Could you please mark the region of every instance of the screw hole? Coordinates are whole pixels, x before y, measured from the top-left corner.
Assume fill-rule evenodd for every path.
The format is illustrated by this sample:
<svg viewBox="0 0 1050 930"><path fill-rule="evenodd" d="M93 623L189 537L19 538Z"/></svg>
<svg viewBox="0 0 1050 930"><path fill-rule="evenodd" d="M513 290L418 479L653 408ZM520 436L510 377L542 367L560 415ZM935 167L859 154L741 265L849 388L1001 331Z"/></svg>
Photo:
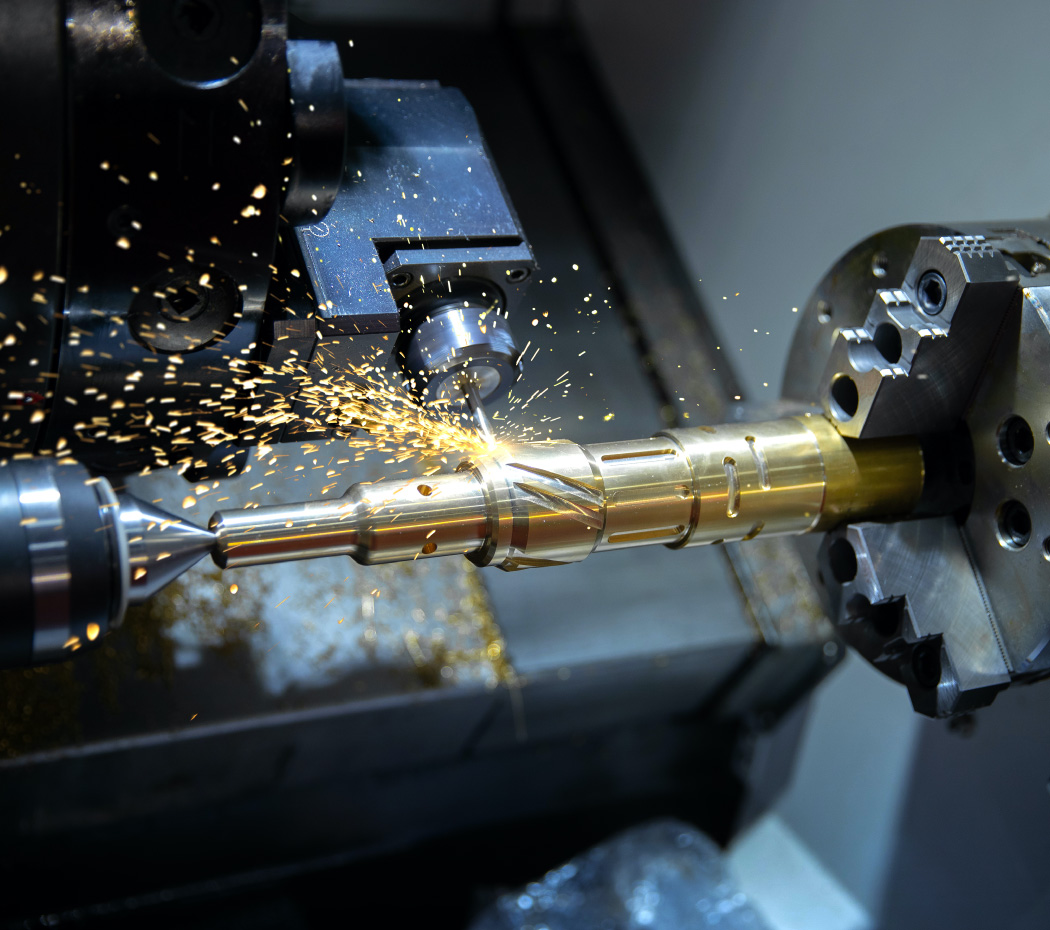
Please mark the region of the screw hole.
<svg viewBox="0 0 1050 930"><path fill-rule="evenodd" d="M864 594L855 594L846 604L846 617L850 620L863 620L868 616L871 609L871 602Z"/></svg>
<svg viewBox="0 0 1050 930"><path fill-rule="evenodd" d="M435 552L437 548L437 544L431 541L424 544L422 548L422 553L427 555L431 554Z"/></svg>
<svg viewBox="0 0 1050 930"><path fill-rule="evenodd" d="M851 543L846 538L840 538L832 542L828 550L829 565L833 576L838 583L845 584L854 580L857 572L857 562L856 553Z"/></svg>
<svg viewBox="0 0 1050 930"><path fill-rule="evenodd" d="M526 280L530 274L530 270L527 268L515 268L508 271L507 274L508 281L512 283L520 283Z"/></svg>
<svg viewBox="0 0 1050 930"><path fill-rule="evenodd" d="M902 601L898 599L881 602L873 605L867 597L862 594L856 594L847 602L846 609L847 618L853 621L862 621L868 624L881 639L890 639L896 634L899 628L903 609Z"/></svg>
<svg viewBox="0 0 1050 930"><path fill-rule="evenodd" d="M894 636L899 629L903 610L902 600L898 599L884 602L874 605L868 618L873 628L880 637L888 639Z"/></svg>
<svg viewBox="0 0 1050 930"><path fill-rule="evenodd" d="M392 287L400 289L407 287L412 282L413 278L412 274L407 272L396 272L390 275L389 281Z"/></svg>
<svg viewBox="0 0 1050 930"><path fill-rule="evenodd" d="M888 272L889 259L885 253L880 251L874 254L872 260L872 274L877 278L885 278Z"/></svg>
<svg viewBox="0 0 1050 930"><path fill-rule="evenodd" d="M855 382L849 375L839 374L833 379L830 390L830 404L833 415L840 421L846 421L852 418L857 412L859 405L859 393Z"/></svg>
<svg viewBox="0 0 1050 930"><path fill-rule="evenodd" d="M998 431L998 446L1001 457L1008 464L1015 467L1023 466L1030 460L1034 449L1034 436L1028 423L1021 416L1010 416L1000 427Z"/></svg>
<svg viewBox="0 0 1050 930"><path fill-rule="evenodd" d="M1009 500L1000 505L997 511L997 534L1000 544L1006 548L1014 550L1019 550L1025 547L1031 538L1032 525L1030 515L1025 506L1017 500Z"/></svg>
<svg viewBox="0 0 1050 930"><path fill-rule="evenodd" d="M426 484L421 484L417 486L417 490L421 495L426 497L430 496L433 492L433 488Z"/></svg>
<svg viewBox="0 0 1050 930"><path fill-rule="evenodd" d="M917 292L920 308L929 315L936 315L942 312L947 302L947 286L944 278L939 272L931 270L923 274L918 281Z"/></svg>
<svg viewBox="0 0 1050 930"><path fill-rule="evenodd" d="M912 668L916 681L921 687L931 689L937 687L941 678L941 661L939 644L927 643L919 643L912 652Z"/></svg>
<svg viewBox="0 0 1050 930"><path fill-rule="evenodd" d="M826 324L830 322L832 318L832 308L825 300L819 300L817 304L818 317L818 322L822 324Z"/></svg>
<svg viewBox="0 0 1050 930"><path fill-rule="evenodd" d="M873 343L888 364L895 364L900 360L903 350L901 334L897 327L891 323L886 322L878 325L873 336Z"/></svg>

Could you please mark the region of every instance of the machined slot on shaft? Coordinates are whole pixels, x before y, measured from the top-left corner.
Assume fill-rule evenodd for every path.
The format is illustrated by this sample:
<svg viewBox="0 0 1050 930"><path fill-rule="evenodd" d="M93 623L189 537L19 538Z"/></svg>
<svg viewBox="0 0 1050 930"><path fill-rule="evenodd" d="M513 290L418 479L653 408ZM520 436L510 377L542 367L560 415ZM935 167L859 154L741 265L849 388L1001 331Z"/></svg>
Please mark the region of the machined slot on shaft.
<svg viewBox="0 0 1050 930"><path fill-rule="evenodd" d="M846 441L823 416L668 431L653 438L586 446L564 441L500 445L493 438L490 452L460 464L454 473L352 486L342 498L214 515L210 526L216 537L215 560L223 567L342 554L367 564L464 554L480 565L494 564L507 570L580 561L595 551L659 544L677 547L753 539L756 535L798 534L852 520L906 516L916 507L923 490L924 464L919 442L913 439ZM487 421L474 384L460 385L480 431Z"/></svg>

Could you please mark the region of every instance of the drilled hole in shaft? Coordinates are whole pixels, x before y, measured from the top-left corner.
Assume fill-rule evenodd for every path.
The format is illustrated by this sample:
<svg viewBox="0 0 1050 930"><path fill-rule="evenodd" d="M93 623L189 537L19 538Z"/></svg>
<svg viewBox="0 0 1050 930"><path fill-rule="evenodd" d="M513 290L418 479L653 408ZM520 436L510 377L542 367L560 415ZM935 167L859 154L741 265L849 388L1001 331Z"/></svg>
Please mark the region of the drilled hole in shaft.
<svg viewBox="0 0 1050 930"><path fill-rule="evenodd" d="M939 683L942 675L940 648L938 644L929 642L924 642L919 644L913 649L912 658L912 670L917 682L921 687L929 689L935 688Z"/></svg>

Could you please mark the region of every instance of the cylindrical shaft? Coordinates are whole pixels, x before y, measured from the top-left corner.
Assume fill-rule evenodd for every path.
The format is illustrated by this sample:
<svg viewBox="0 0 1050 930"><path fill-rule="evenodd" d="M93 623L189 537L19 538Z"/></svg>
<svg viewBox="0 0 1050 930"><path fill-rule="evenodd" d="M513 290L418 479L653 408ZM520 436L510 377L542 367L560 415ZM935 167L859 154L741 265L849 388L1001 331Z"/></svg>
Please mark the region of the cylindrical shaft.
<svg viewBox="0 0 1050 930"><path fill-rule="evenodd" d="M347 554L363 564L409 560L418 555L468 553L482 546L488 534L483 490L470 473L458 473L401 481L354 484L342 498L216 514L209 525L218 536L214 560L224 567Z"/></svg>
<svg viewBox="0 0 1050 930"><path fill-rule="evenodd" d="M215 561L224 567L342 554L366 564L459 554L509 570L578 561L595 551L660 543L676 547L749 539L761 534L798 534L852 520L908 515L923 493L924 459L917 439L845 440L824 417L802 417L764 423L672 430L648 439L584 446L564 441L495 446L491 454L464 462L454 474L352 486L341 499L216 514L209 525L216 536Z"/></svg>

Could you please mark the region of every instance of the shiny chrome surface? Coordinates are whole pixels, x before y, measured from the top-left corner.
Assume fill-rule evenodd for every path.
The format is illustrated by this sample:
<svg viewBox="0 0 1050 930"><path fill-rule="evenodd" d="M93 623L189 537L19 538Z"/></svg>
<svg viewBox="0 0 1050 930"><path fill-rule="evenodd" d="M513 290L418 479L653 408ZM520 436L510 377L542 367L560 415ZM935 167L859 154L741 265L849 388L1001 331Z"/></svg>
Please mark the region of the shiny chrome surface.
<svg viewBox="0 0 1050 930"><path fill-rule="evenodd" d="M140 604L209 553L215 538L208 530L174 516L153 505L126 494L120 494L119 502L120 535L128 550L128 601Z"/></svg>
<svg viewBox="0 0 1050 930"><path fill-rule="evenodd" d="M18 500L23 515L20 521L27 535L36 621L33 633L33 658L37 661L44 661L60 653L72 634L72 605L70 601L71 572L61 504L61 495L51 469L32 469L22 467L16 473Z"/></svg>
<svg viewBox="0 0 1050 930"><path fill-rule="evenodd" d="M215 560L222 568L344 553L365 564L463 554L477 563L510 570L579 562L594 551L659 544L677 547L750 539L758 535L797 534L852 519L907 515L919 501L923 485L923 459L917 442L910 440L851 442L844 439L820 416L762 423L666 431L650 439L584 446L565 441L496 446L491 454L461 463L456 473L354 486L340 499L216 514L209 524L216 537Z"/></svg>
<svg viewBox="0 0 1050 930"><path fill-rule="evenodd" d="M490 303L464 300L451 302L433 309L408 334L399 361L411 389L425 403L441 400L460 400L459 382L462 375L469 375L476 384L482 402L504 395L519 375L519 354L506 317Z"/></svg>
<svg viewBox="0 0 1050 930"><path fill-rule="evenodd" d="M149 597L207 554L213 545L212 533L125 494L118 496L105 478L91 475L83 466L41 458L12 461L0 466L0 536L5 558L0 559L0 590L5 596L6 612L0 612L0 665L38 664L62 659L83 647L97 643L111 629L119 625L129 602L137 603Z"/></svg>
<svg viewBox="0 0 1050 930"><path fill-rule="evenodd" d="M118 525L118 502L109 483L74 463L38 458L11 461L1 466L4 491L0 496L0 545L4 550L0 565L0 589L4 594L5 611L0 612L0 654L6 664L36 664L61 659L95 640L120 621L127 603L128 547Z"/></svg>

